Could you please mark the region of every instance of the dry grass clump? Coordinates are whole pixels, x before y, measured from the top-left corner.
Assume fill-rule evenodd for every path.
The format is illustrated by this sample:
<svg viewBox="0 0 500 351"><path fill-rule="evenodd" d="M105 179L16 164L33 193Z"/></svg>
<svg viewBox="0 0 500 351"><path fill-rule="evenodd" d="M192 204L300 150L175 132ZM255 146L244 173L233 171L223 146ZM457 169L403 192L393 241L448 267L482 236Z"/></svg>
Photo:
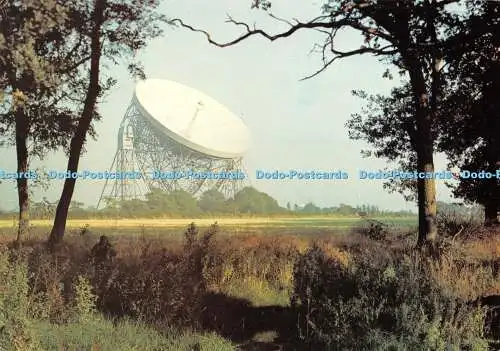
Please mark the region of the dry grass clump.
<svg viewBox="0 0 500 351"><path fill-rule="evenodd" d="M100 350L104 351L121 350L192 350L196 349L231 350L235 349L231 343L213 334L198 334L190 332L179 332L172 329L157 330L137 320L125 319L113 322L99 314L96 309L96 297L89 279L81 275L77 276L72 287L74 294L72 298L64 302L66 309L62 319L50 321L47 300L41 299L37 301L33 298L33 289L29 286L34 283L28 277L33 274L28 267L26 252L11 251L2 246L0 253L0 349L20 351L67 350ZM47 291L48 299L54 291Z"/></svg>
<svg viewBox="0 0 500 351"><path fill-rule="evenodd" d="M480 234L474 235L470 234L462 238L458 237L444 240L445 245L439 257L431 262L433 276L456 295L471 300L483 296L500 293L500 242L498 228L478 228Z"/></svg>
<svg viewBox="0 0 500 351"><path fill-rule="evenodd" d="M471 240L464 242L463 246L469 255L478 259L483 260L495 260L500 259L500 227L495 228L481 228L481 235Z"/></svg>
<svg viewBox="0 0 500 351"><path fill-rule="evenodd" d="M465 300L471 301L488 294L492 291L493 287L498 284L498 281L493 273L491 267L482 265L480 262L454 258L445 256L433 261L429 262L430 268L430 272L432 276L444 290L448 290L451 294Z"/></svg>
<svg viewBox="0 0 500 351"><path fill-rule="evenodd" d="M223 290L236 281L245 282L260 280L266 284L278 290L285 290L290 288L292 279L293 265L299 253L299 250L294 242L283 237L268 237L252 236L226 240L217 244L209 255L209 264L206 270L206 277L211 287L216 290Z"/></svg>
<svg viewBox="0 0 500 351"><path fill-rule="evenodd" d="M68 308L76 298L75 286L80 276L88 279L97 298L97 306L101 312L114 317L127 316L149 322L180 326L185 325L196 326L202 305L202 299L206 292L205 279L203 275L205 262L217 227L212 227L203 234L199 234L197 229L193 224L186 232L183 246L168 250L162 245L158 245L145 239L129 240L122 238L110 245L93 252L92 247L95 243L95 238L85 235L69 236L64 244L54 253L47 252L44 244L24 245L21 255L28 264L29 304L33 317L60 323L68 322L71 317Z"/></svg>
<svg viewBox="0 0 500 351"><path fill-rule="evenodd" d="M340 248L334 244L330 241L319 241L316 245L320 248L327 258L335 260L343 266L346 267L351 263L352 259L352 255L347 251Z"/></svg>

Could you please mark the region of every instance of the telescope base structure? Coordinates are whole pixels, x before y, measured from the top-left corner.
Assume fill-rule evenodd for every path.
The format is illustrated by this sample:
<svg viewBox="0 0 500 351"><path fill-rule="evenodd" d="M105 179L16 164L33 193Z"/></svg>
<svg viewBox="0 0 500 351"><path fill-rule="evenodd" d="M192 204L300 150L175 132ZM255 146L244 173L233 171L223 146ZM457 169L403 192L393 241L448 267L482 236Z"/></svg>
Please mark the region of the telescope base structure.
<svg viewBox="0 0 500 351"><path fill-rule="evenodd" d="M210 189L216 189L223 193L227 198L231 198L248 183L247 179L193 179L198 177L185 177L178 179L155 179L152 172L188 172L201 173L238 172L247 175L243 168L242 158L230 159L224 159L212 157L193 150L171 139L154 129L148 121L143 118L135 105L131 104L126 113L120 126L118 148L111 169L117 172L138 172L142 175L140 179L116 179L105 183L97 208L102 205L104 201L115 201L135 199L144 199L146 194L155 188L168 192L182 189L195 197Z"/></svg>

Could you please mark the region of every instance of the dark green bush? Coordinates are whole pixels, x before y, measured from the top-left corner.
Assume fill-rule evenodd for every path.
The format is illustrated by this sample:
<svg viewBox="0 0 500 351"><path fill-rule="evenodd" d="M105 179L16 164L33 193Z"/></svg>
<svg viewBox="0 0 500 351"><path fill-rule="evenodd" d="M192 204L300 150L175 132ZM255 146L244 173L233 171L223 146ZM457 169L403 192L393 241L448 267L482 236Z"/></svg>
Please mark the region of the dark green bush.
<svg viewBox="0 0 500 351"><path fill-rule="evenodd" d="M483 336L484 311L454 297L445 294L432 279L428 271L428 264L416 254L395 258L387 250L378 252L368 251L348 266L327 257L319 247L313 247L298 260L294 273L294 294L291 301L299 313L299 335L302 341L314 349L343 350L487 350L487 343Z"/></svg>
<svg viewBox="0 0 500 351"><path fill-rule="evenodd" d="M176 255L160 250L143 253L140 257L125 257L109 266L104 266L93 274L93 284L97 289L99 298L98 306L102 311L115 316L130 316L147 322L165 324L172 326L196 326L199 320L202 306L202 299L206 292L206 286L204 272L207 256L217 230L215 224L201 236L193 223L185 232L185 244L182 252Z"/></svg>
<svg viewBox="0 0 500 351"><path fill-rule="evenodd" d="M377 220L370 219L366 219L362 225L353 229L354 232L370 239L377 241L383 241L387 239L390 233L388 225L384 223Z"/></svg>

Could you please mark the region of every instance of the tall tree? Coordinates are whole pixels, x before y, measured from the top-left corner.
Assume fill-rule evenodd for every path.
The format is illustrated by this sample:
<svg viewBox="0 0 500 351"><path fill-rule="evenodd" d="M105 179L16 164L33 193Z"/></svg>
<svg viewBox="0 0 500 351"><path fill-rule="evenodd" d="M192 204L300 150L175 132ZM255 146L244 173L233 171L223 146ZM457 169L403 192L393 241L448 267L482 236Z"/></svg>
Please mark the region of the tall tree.
<svg viewBox="0 0 500 351"><path fill-rule="evenodd" d="M462 23L462 28L451 41L457 44L448 48L446 75L446 88L443 92L433 127L433 137L437 142L437 150L445 152L450 161L449 166L476 172L483 170L495 174L499 157L499 102L492 88L499 82L499 74L493 70L497 66L498 55L494 41L498 26L493 23L499 19L498 11L500 4L482 2L475 4L469 11L468 20ZM414 106L410 103L412 96L409 86L392 89L391 95L386 97L381 95L369 96L360 90L353 93L366 100L367 104L360 114L355 114L347 124L351 138L366 140L375 150L363 153L397 162L402 170L411 171L416 166L415 139ZM455 196L482 204L485 209L485 224L492 224L498 222L497 216L499 199L500 181L495 177L488 179L460 179L457 187L453 186ZM417 183L411 179L405 180L392 180L384 185L388 188L401 192L408 199L413 199Z"/></svg>
<svg viewBox="0 0 500 351"><path fill-rule="evenodd" d="M29 165L29 156L43 156L47 149L53 149L64 144L71 125L71 119L68 115L68 109L59 105L61 80L56 73L63 74L71 61L71 66L76 65L71 55L67 57L65 64L60 63L65 49L69 47L65 40L64 24L68 17L67 9L59 1L15 1L3 3L0 19L0 89L5 101L0 108L0 129L4 144L15 144L18 174L27 174ZM19 220L17 240L18 245L29 224L29 198L28 177L22 176L17 178L17 184L19 211Z"/></svg>
<svg viewBox="0 0 500 351"><path fill-rule="evenodd" d="M292 36L296 32L303 29L319 30L327 35L322 47L324 65L310 77L320 73L337 60L361 54L372 54L381 58L385 61L395 65L406 73L412 93L412 103L415 109L414 117L416 128L415 148L417 168L418 172L434 172L434 141L432 133L432 126L435 119L438 100L441 90L441 70L446 48L446 38L455 30L460 19L459 14L453 12L448 5L461 2L457 0L425 0L421 1L395 0L386 1L360 0L349 1L343 0L329 0L322 6L322 14L306 22L280 20L290 24L289 30L273 35L259 29L252 29L248 24L239 22L229 18L229 22L245 28L245 33L230 42L222 43L213 40L208 32L197 29L179 20L175 20L180 25L194 31L203 33L211 43L220 47L232 46L252 36L261 36L271 41ZM417 182L417 188L419 215L419 225L418 246L432 246L437 237L435 179L419 178ZM336 36L340 29L354 29L364 38L358 48L348 51L341 51L336 48ZM265 0L254 0L252 6L269 11L271 3Z"/></svg>
<svg viewBox="0 0 500 351"><path fill-rule="evenodd" d="M455 69L451 72L454 84L447 89L449 98L445 100L440 127L442 137L438 147L447 154L452 164L464 169L474 171L485 171L495 175L489 179L470 179L462 178L454 191L455 195L484 206L485 224L490 225L498 224L498 213L500 209L500 180L495 176L500 166L500 102L499 98L500 82L500 2L479 2L470 3L472 14L459 35L460 43L455 49L456 62Z"/></svg>
<svg viewBox="0 0 500 351"><path fill-rule="evenodd" d="M158 12L159 0L153 0L146 2L131 0L95 0L91 2L83 1L77 2L74 11L79 14L75 28L75 36L89 47L89 60L86 75L87 88L83 96L83 100L75 131L70 141L67 171L72 172L77 172L80 158L93 118L97 115L96 109L99 99L113 86L115 81L110 77L105 80L104 68L106 63L118 64L120 58L127 57L131 58L137 50L142 49L150 39L157 37L162 33L161 23L167 22L165 16ZM74 190L76 179L65 179L61 196L58 203L53 226L49 238L49 246L53 248L63 240L69 208ZM144 74L138 65L130 64L129 68L132 73L138 74L144 79Z"/></svg>

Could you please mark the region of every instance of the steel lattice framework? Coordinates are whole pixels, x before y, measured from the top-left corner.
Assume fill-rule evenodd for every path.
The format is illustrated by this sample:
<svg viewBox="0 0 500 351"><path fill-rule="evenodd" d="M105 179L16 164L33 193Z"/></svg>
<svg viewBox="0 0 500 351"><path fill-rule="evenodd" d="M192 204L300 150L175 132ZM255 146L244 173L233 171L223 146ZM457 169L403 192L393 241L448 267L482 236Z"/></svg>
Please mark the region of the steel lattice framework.
<svg viewBox="0 0 500 351"><path fill-rule="evenodd" d="M138 179L115 179L111 181L106 180L97 207L104 201L139 199L144 198L145 194L156 188L169 192L183 189L194 196L198 196L210 189L216 189L220 191L227 197L231 197L247 183L244 179L189 179L185 178L175 179L155 179L151 176L154 171L171 172L185 172L189 170L196 172L243 172L242 158L224 159L209 156L193 150L171 139L154 128L141 114L136 106L132 101L120 125L118 136L118 148L111 166L111 170L117 172L139 172L142 176Z"/></svg>

